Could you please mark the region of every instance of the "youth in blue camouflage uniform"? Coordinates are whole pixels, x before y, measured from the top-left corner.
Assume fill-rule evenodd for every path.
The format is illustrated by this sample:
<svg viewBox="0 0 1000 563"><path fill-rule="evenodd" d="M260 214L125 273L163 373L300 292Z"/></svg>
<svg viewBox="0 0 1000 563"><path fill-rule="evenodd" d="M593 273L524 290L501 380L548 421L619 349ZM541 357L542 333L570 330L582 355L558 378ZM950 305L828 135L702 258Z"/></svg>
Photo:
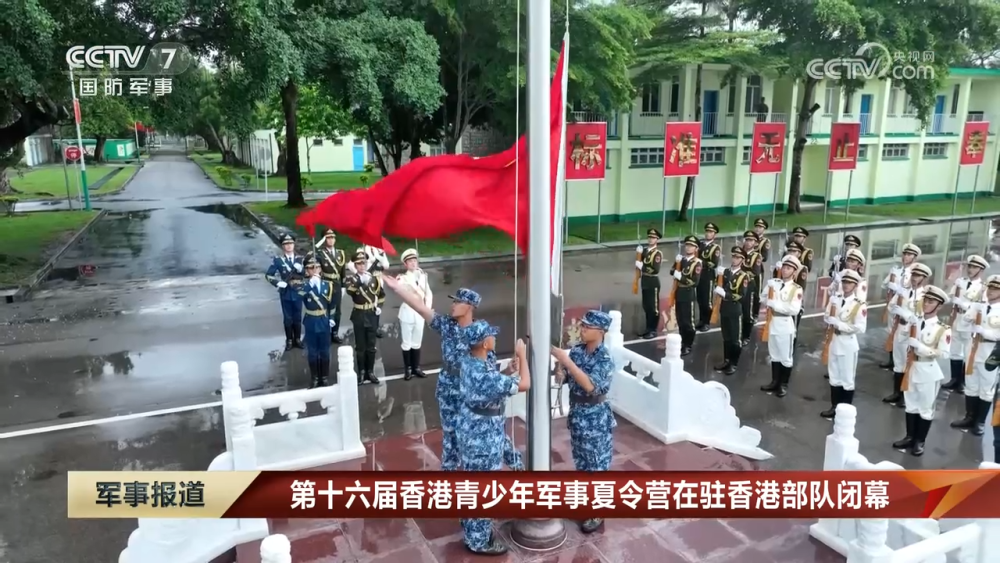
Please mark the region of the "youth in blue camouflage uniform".
<svg viewBox="0 0 1000 563"><path fill-rule="evenodd" d="M567 419L571 440L572 454L576 470L590 472L609 471L612 463L613 442L612 437L616 422L606 395L610 389L614 367L610 352L604 344L604 336L611 324L611 317L606 313L595 309L587 312L581 322L581 343L567 351L557 347L552 347L552 354L560 364L569 388L570 410ZM603 519L591 518L581 523L581 529L585 534L594 532L602 525Z"/></svg>
<svg viewBox="0 0 1000 563"><path fill-rule="evenodd" d="M305 343L311 380L310 389L327 385L330 365L331 331L334 322L328 315L334 299L334 291L340 291L332 284L322 279L320 262L314 257L308 257L305 263L305 270L309 280L299 288L298 292L303 304L305 315L303 323L305 331Z"/></svg>
<svg viewBox="0 0 1000 563"><path fill-rule="evenodd" d="M497 471L502 469L506 436L505 427L504 402L510 397L528 389L530 381L524 341L518 340L514 350L520 372L516 375L506 375L499 372L496 362L489 359L489 353L495 349L498 329L479 319L463 330L463 340L469 352L462 358L460 372L461 411L458 420L458 436L462 468L466 471ZM474 553L486 555L499 555L507 552L507 547L493 537L491 519L463 519L464 542L467 548Z"/></svg>
<svg viewBox="0 0 1000 563"><path fill-rule="evenodd" d="M274 257L270 266L265 274L265 279L278 289L279 294L286 340L285 351L289 351L293 348L304 348L301 342L302 328L302 302L298 291L304 282L304 270L302 257L295 254L295 239L289 234L284 234L280 241L283 251L282 255Z"/></svg>
<svg viewBox="0 0 1000 563"><path fill-rule="evenodd" d="M442 424L442 451L440 457L443 471L454 471L459 469L460 457L456 433L457 419L460 413L461 394L458 379L462 359L469 351L462 338L462 329L472 324L475 310L481 303L481 296L471 289L461 288L453 295L449 296L452 302L449 316L438 314L428 307L419 296L401 284L392 276L384 276L385 285L394 290L406 304L423 317L440 336L442 349L442 367L437 379L436 392ZM513 470L524 470L524 465L519 451L515 450L510 439L505 437L504 462ZM491 350L488 359L495 364L496 354Z"/></svg>

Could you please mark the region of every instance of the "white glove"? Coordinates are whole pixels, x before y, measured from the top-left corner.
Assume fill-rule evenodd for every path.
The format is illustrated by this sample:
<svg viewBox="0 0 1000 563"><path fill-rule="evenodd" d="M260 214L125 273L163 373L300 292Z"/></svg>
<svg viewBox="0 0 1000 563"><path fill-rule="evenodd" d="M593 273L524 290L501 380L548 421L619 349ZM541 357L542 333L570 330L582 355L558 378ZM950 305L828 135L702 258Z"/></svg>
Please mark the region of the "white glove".
<svg viewBox="0 0 1000 563"><path fill-rule="evenodd" d="M301 272L303 271L303 267L302 264L298 263L295 263L294 266L294 270L295 268L296 272Z"/></svg>
<svg viewBox="0 0 1000 563"><path fill-rule="evenodd" d="M726 293L724 289L720 287L716 287L713 291L715 294L721 297L725 297Z"/></svg>
<svg viewBox="0 0 1000 563"><path fill-rule="evenodd" d="M673 276L675 280L681 280L682 278L683 277L681 272L679 271L674 271Z"/></svg>
<svg viewBox="0 0 1000 563"><path fill-rule="evenodd" d="M715 271L716 275L719 276L724 275L726 268L722 266L718 266Z"/></svg>
<svg viewBox="0 0 1000 563"><path fill-rule="evenodd" d="M643 251L643 247L640 245L639 244L636 248L636 252L639 253L640 253Z"/></svg>
<svg viewBox="0 0 1000 563"><path fill-rule="evenodd" d="M681 254L677 254L675 258L675 262L680 262L683 260L683 256Z"/></svg>
<svg viewBox="0 0 1000 563"><path fill-rule="evenodd" d="M841 261L842 257L842 256L838 254L833 259L834 263L838 263Z"/></svg>
<svg viewBox="0 0 1000 563"><path fill-rule="evenodd" d="M889 285L889 289L895 293L902 293L903 289L901 285L895 282L891 282Z"/></svg>
<svg viewBox="0 0 1000 563"><path fill-rule="evenodd" d="M278 289L283 289L288 287L288 285L287 283L283 281L280 281L276 284Z"/></svg>
<svg viewBox="0 0 1000 563"><path fill-rule="evenodd" d="M907 345L911 347L916 351L920 351L926 347L919 339L915 338L909 338L907 341Z"/></svg>
<svg viewBox="0 0 1000 563"><path fill-rule="evenodd" d="M336 323L332 318L331 320L330 318L329 323L330 328L334 328L336 327Z"/></svg>
<svg viewBox="0 0 1000 563"><path fill-rule="evenodd" d="M915 313L904 308L898 308L897 314L901 319L903 321L909 324L914 321L916 316Z"/></svg>
<svg viewBox="0 0 1000 563"><path fill-rule="evenodd" d="M824 322L829 325L834 326L836 326L839 322L835 317L829 316L825 316L824 318Z"/></svg>
<svg viewBox="0 0 1000 563"><path fill-rule="evenodd" d="M371 279L371 275L367 273L363 273L360 277L361 282L365 284L369 283Z"/></svg>
<svg viewBox="0 0 1000 563"><path fill-rule="evenodd" d="M641 261L635 261L635 268L641 270L643 265Z"/></svg>
<svg viewBox="0 0 1000 563"><path fill-rule="evenodd" d="M766 300L762 300L767 303L766 304L767 308L773 309L774 302L764 299Z"/></svg>
<svg viewBox="0 0 1000 563"><path fill-rule="evenodd" d="M772 278L768 280L768 287L772 287L776 289L779 289L781 285L781 281L777 279L773 278Z"/></svg>
<svg viewBox="0 0 1000 563"><path fill-rule="evenodd" d="M317 276L315 276L310 278L310 285L315 288L319 288L320 284L320 278Z"/></svg>
<svg viewBox="0 0 1000 563"><path fill-rule="evenodd" d="M978 325L974 327L973 331L975 334L982 335L984 334L985 330L982 326Z"/></svg>
<svg viewBox="0 0 1000 563"><path fill-rule="evenodd" d="M347 292L346 288L342 288L341 292L342 294L342 298L346 297L347 296Z"/></svg>
<svg viewBox="0 0 1000 563"><path fill-rule="evenodd" d="M953 300L953 304L959 308L963 311L968 311L971 304L968 300L960 297L954 297Z"/></svg>
<svg viewBox="0 0 1000 563"><path fill-rule="evenodd" d="M376 307L375 309L375 313L377 316L381 315L382 310L381 309L380 307Z"/></svg>

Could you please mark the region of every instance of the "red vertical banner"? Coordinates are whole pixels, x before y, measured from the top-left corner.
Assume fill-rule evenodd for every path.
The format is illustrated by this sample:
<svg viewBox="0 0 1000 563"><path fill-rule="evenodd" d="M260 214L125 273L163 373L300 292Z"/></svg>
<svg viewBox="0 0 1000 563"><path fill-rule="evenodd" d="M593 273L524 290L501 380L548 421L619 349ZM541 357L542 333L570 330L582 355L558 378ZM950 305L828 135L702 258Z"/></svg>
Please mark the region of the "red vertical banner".
<svg viewBox="0 0 1000 563"><path fill-rule="evenodd" d="M852 170L856 169L858 157L860 137L860 123L853 122L832 123L830 142L830 150L828 164L828 171Z"/></svg>
<svg viewBox="0 0 1000 563"><path fill-rule="evenodd" d="M700 171L700 159L702 126L700 122L668 122L665 126L664 165L664 177L678 177L697 176Z"/></svg>
<svg viewBox="0 0 1000 563"><path fill-rule="evenodd" d="M988 122L982 121L975 122L965 122L960 152L960 165L966 166L971 165L982 165L984 162L986 144L988 132Z"/></svg>
<svg viewBox="0 0 1000 563"><path fill-rule="evenodd" d="M74 98L73 103L75 121L76 125L81 123L81 114L79 100Z"/></svg>
<svg viewBox="0 0 1000 563"><path fill-rule="evenodd" d="M780 173L783 167L783 160L787 137L786 132L786 124L778 122L754 122L751 144L750 161L750 174Z"/></svg>
<svg viewBox="0 0 1000 563"><path fill-rule="evenodd" d="M565 181L605 180L606 171L607 137L607 124L603 122L588 122L584 123L566 123L566 140L567 144L565 170Z"/></svg>

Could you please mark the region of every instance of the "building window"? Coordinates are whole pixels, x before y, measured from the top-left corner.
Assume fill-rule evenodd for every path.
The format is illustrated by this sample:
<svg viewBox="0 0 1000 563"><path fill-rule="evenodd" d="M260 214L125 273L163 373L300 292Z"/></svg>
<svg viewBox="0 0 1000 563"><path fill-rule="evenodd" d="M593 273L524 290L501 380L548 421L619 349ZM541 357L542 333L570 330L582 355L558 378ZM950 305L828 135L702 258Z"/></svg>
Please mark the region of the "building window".
<svg viewBox="0 0 1000 563"><path fill-rule="evenodd" d="M895 258L898 244L898 240L883 240L883 241L872 242L869 258L870 261L890 259Z"/></svg>
<svg viewBox="0 0 1000 563"><path fill-rule="evenodd" d="M333 144L336 146L343 146L344 142L343 143L343 139L339 138L335 138L334 140L333 138Z"/></svg>
<svg viewBox="0 0 1000 563"><path fill-rule="evenodd" d="M973 242L972 237L972 232L953 232L949 239L949 253L957 251L964 254L964 249L972 248L971 243Z"/></svg>
<svg viewBox="0 0 1000 563"><path fill-rule="evenodd" d="M631 166L635 167L640 166L650 166L663 165L664 161L664 148L660 147L651 147L647 148L632 148L630 156L631 162Z"/></svg>
<svg viewBox="0 0 1000 563"><path fill-rule="evenodd" d="M701 147L701 164L725 164L725 147Z"/></svg>
<svg viewBox="0 0 1000 563"><path fill-rule="evenodd" d="M655 114L660 113L661 109L660 100L660 84L647 84L642 86L642 102L641 113L651 113Z"/></svg>
<svg viewBox="0 0 1000 563"><path fill-rule="evenodd" d="M882 159L903 159L908 158L909 145L905 144L887 144L883 146L882 153Z"/></svg>
<svg viewBox="0 0 1000 563"><path fill-rule="evenodd" d="M428 156L437 156L445 154L445 150L443 146L437 145L439 146L430 146L428 152Z"/></svg>
<svg viewBox="0 0 1000 563"><path fill-rule="evenodd" d="M859 145L857 156L858 160L868 160L869 154L869 145Z"/></svg>
<svg viewBox="0 0 1000 563"><path fill-rule="evenodd" d="M906 101L905 106L904 115L917 115L917 110L913 102L912 96L906 94Z"/></svg>
<svg viewBox="0 0 1000 563"><path fill-rule="evenodd" d="M363 144L363 139L359 138L355 138L353 141L353 145L356 146L362 146Z"/></svg>
<svg viewBox="0 0 1000 563"><path fill-rule="evenodd" d="M755 75L750 77L749 75L746 90L745 113L752 113L759 104L762 96L762 81L760 76Z"/></svg>
<svg viewBox="0 0 1000 563"><path fill-rule="evenodd" d="M958 105L960 89L960 84L955 84L953 90L951 108L951 115L957 115L958 111Z"/></svg>
<svg viewBox="0 0 1000 563"><path fill-rule="evenodd" d="M897 88L891 88L889 94L887 106L887 116L896 116L897 107L898 103L898 98L900 90Z"/></svg>
<svg viewBox="0 0 1000 563"><path fill-rule="evenodd" d="M313 146L323 146L324 142L325 141L321 138L313 138L312 143Z"/></svg>
<svg viewBox="0 0 1000 563"><path fill-rule="evenodd" d="M680 89L679 78L675 77L671 83L669 112L673 114L679 113Z"/></svg>
<svg viewBox="0 0 1000 563"><path fill-rule="evenodd" d="M742 153L741 162L744 164L749 164L750 159L751 155L751 146L747 146L742 148Z"/></svg>
<svg viewBox="0 0 1000 563"><path fill-rule="evenodd" d="M912 240L912 244L916 245L921 250L922 254L934 254L936 250L937 235L933 235L931 236L916 237Z"/></svg>
<svg viewBox="0 0 1000 563"><path fill-rule="evenodd" d="M946 143L926 143L923 148L923 158L947 158L948 148Z"/></svg>
<svg viewBox="0 0 1000 563"><path fill-rule="evenodd" d="M824 114L831 115L835 113L835 103L837 86L834 84L828 84L825 90L823 110Z"/></svg>

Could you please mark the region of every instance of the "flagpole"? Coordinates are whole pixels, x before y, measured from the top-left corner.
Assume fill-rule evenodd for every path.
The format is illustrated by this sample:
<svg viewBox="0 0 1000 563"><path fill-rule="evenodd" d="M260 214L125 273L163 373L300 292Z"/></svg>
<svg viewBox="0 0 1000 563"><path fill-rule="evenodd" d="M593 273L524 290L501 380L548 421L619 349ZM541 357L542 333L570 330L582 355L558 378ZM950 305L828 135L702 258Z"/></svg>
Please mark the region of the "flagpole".
<svg viewBox="0 0 1000 563"><path fill-rule="evenodd" d="M550 353L552 327L551 290L551 240L552 234L550 188L550 135L551 3L547 1L528 1L527 6L528 51L527 56L528 117L529 196L530 200L528 270L528 293L531 387L528 393L527 428L529 470L549 471L551 459L551 416ZM516 520L511 527L511 539L517 544L530 550L547 551L561 546L566 541L566 532L561 519Z"/></svg>

